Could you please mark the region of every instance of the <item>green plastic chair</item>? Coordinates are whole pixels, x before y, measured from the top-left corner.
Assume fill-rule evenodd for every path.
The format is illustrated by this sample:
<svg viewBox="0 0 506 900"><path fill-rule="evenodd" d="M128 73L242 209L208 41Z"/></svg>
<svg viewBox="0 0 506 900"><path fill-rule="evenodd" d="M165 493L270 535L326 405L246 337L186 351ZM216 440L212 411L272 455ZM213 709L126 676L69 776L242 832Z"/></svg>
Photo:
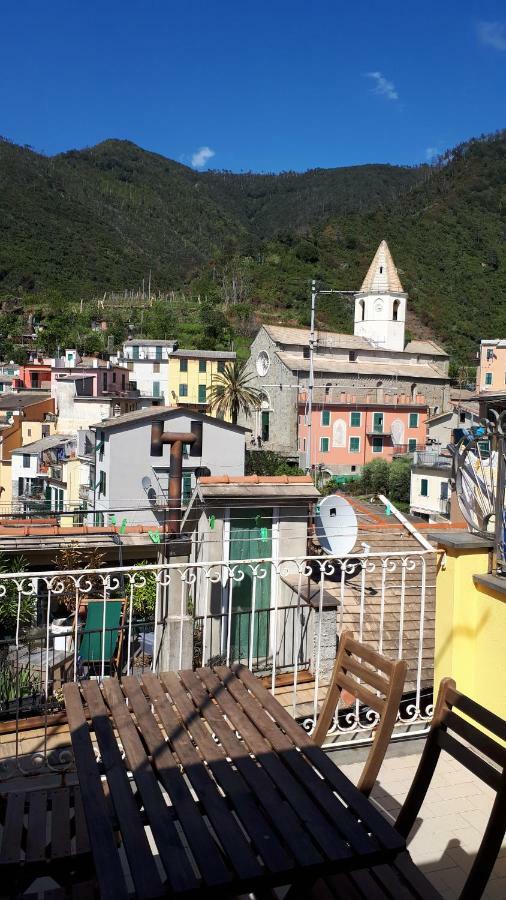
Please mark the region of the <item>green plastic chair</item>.
<svg viewBox="0 0 506 900"><path fill-rule="evenodd" d="M102 656L107 664L117 667L121 656L125 607L124 600L107 600L105 614L105 636L104 632L104 600L89 600L86 621L82 631L79 652L80 663L84 665L92 665L101 664Z"/></svg>

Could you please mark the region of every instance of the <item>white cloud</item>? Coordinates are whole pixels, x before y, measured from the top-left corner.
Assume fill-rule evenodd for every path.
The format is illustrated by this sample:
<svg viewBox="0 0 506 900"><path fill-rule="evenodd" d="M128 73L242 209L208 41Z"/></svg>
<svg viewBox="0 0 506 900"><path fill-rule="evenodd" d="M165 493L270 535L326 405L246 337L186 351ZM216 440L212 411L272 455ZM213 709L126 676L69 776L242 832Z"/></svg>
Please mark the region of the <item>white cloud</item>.
<svg viewBox="0 0 506 900"><path fill-rule="evenodd" d="M378 71L368 72L365 77L371 78L375 83L373 90L374 93L382 96L389 100L395 101L399 99L399 96L393 82L384 77L382 73Z"/></svg>
<svg viewBox="0 0 506 900"><path fill-rule="evenodd" d="M482 44L490 46L499 51L506 51L506 29L504 24L496 21L480 21L477 27L478 36Z"/></svg>
<svg viewBox="0 0 506 900"><path fill-rule="evenodd" d="M191 159L191 163L192 167L197 168L203 168L212 157L215 156L215 151L207 146L203 146L193 153Z"/></svg>

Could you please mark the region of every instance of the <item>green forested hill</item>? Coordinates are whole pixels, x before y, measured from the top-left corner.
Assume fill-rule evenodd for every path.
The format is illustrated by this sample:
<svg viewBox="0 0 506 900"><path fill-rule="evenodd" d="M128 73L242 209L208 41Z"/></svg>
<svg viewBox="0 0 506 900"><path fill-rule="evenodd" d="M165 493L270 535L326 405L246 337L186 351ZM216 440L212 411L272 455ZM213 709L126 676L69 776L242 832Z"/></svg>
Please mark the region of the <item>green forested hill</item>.
<svg viewBox="0 0 506 900"><path fill-rule="evenodd" d="M73 340L85 349L99 349L100 337L90 333L91 299L107 291L136 288L151 269L153 290L182 292L171 305L160 301L141 314L134 308L110 312L111 330L117 342L125 336L128 325L150 337L169 335L205 346L225 345L232 337L243 347L261 319L298 324L307 320L309 279L314 276L330 288L357 289L380 239L387 238L410 299L409 330L434 335L460 360L470 362L479 337L503 336L506 330L506 137L504 133L457 147L434 167L404 168L380 165L268 175L199 172L123 141L109 140L95 147L48 158L5 141L0 142L0 298L20 297L21 305L40 314L46 327L40 338L49 350L52 342ZM351 301L334 297L319 302L319 322L330 327L351 328ZM9 334L16 341L23 327L0 316L0 332ZM83 299L83 313L76 314L75 302Z"/></svg>

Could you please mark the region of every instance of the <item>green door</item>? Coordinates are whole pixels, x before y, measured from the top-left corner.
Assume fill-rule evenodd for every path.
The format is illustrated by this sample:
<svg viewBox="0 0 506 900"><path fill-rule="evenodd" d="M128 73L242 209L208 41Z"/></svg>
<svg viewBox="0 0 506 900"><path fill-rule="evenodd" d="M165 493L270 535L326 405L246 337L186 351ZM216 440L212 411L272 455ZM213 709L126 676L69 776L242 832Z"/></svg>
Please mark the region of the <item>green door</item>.
<svg viewBox="0 0 506 900"><path fill-rule="evenodd" d="M244 576L241 581L234 580L229 583L232 595L231 612L230 649L231 661L240 661L248 662L251 654L253 668L261 668L263 662L269 655L271 581L271 562L258 565L256 577L250 565L238 566L236 570L236 579L242 572ZM230 562L272 557L272 508L248 509L243 508L230 518ZM253 595L255 595L253 619L252 623Z"/></svg>
<svg viewBox="0 0 506 900"><path fill-rule="evenodd" d="M383 431L384 420L383 413L373 413L373 431L382 435Z"/></svg>

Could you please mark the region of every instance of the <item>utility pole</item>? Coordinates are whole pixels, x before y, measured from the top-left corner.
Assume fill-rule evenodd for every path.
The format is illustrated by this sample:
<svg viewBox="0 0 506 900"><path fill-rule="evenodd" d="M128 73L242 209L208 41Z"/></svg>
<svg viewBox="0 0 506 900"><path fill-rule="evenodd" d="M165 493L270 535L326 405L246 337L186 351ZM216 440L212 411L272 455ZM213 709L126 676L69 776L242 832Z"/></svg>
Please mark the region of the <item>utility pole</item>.
<svg viewBox="0 0 506 900"><path fill-rule="evenodd" d="M311 283L311 317L309 341L309 368L308 391L308 441L306 467L307 472L311 473L312 461L312 413L314 382L314 362L313 358L315 341L315 323L316 301L317 294L316 289L316 282L314 278Z"/></svg>
<svg viewBox="0 0 506 900"><path fill-rule="evenodd" d="M148 299L151 300L151 267L149 271L148 288Z"/></svg>

